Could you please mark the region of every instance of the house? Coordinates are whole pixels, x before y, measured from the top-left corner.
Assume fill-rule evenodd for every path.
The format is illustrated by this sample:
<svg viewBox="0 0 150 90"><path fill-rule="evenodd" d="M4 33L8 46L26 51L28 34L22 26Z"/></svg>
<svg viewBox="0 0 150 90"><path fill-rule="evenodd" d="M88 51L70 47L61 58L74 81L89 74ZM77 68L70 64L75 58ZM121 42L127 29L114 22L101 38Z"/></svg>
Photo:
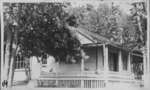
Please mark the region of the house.
<svg viewBox="0 0 150 90"><path fill-rule="evenodd" d="M43 71L43 69L47 63L46 64L47 61L42 64L41 65L40 73L39 77L35 80L34 85L34 87L39 87L60 88L101 88L110 87L121 86L125 87L128 86L139 87L143 86L143 77L142 79L143 71L143 54L138 50L131 51L131 50L127 48L122 46L118 43L109 41L108 39L95 33L85 30L80 28L68 27L71 31L73 33L75 33L82 45L82 49L83 49L85 53L89 58L85 60L81 59L81 63L72 63L68 64L64 63L59 63L59 64L55 72L51 72ZM19 81L23 81L23 79L18 80L17 73L21 73L24 78L24 80L26 79L23 60L21 61L17 60L16 61L16 67L14 79L15 82ZM31 67L31 66L37 62L30 62ZM31 72L33 69L31 68ZM32 82L32 77L31 80Z"/></svg>

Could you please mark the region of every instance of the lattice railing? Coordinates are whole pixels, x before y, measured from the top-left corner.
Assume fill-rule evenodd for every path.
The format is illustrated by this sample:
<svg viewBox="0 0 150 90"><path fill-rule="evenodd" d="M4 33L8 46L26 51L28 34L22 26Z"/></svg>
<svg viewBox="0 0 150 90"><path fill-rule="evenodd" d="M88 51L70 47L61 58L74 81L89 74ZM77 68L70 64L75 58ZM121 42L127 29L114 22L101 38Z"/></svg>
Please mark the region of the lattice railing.
<svg viewBox="0 0 150 90"><path fill-rule="evenodd" d="M123 73L117 72L108 72L106 77L103 72L102 72L98 74L92 73L76 74L72 74L56 73L46 73L42 72L40 78L37 80L36 87L42 87L59 88L103 88L107 86L107 84L110 85L110 84L112 85L127 84L125 85L129 84L127 85L133 84L137 86L138 86L142 85L141 81L137 83L136 80L135 80L131 77L131 73L125 73L121 72Z"/></svg>
<svg viewBox="0 0 150 90"><path fill-rule="evenodd" d="M55 78L50 78L48 79L41 79L37 80L37 87L45 87L60 88L101 88L105 87L105 83L104 80L89 79L87 79L85 78L86 79L81 78L83 79L79 78L74 79L76 78L61 78L53 79Z"/></svg>
<svg viewBox="0 0 150 90"><path fill-rule="evenodd" d="M84 88L104 88L105 86L105 81L103 80L84 80Z"/></svg>

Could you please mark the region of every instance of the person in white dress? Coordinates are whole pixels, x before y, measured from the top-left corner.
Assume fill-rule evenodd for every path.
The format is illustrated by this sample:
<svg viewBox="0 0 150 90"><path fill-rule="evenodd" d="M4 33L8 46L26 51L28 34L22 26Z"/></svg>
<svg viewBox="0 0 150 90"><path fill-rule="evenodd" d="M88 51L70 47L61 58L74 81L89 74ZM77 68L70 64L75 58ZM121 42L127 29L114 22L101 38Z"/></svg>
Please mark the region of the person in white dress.
<svg viewBox="0 0 150 90"><path fill-rule="evenodd" d="M47 60L46 58L47 62L47 63L43 65L45 67L42 67L42 71L47 72L56 72L58 70L56 70L58 67L58 63L56 63L55 58L53 56L49 55L47 55Z"/></svg>

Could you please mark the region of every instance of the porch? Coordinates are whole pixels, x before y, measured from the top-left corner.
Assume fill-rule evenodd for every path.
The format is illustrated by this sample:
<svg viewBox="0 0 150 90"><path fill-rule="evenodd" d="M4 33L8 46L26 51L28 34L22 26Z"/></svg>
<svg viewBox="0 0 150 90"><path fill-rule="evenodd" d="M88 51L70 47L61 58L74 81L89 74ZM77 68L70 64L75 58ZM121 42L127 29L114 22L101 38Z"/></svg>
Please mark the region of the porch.
<svg viewBox="0 0 150 90"><path fill-rule="evenodd" d="M136 77L133 71L133 66L131 60L133 61L134 60L133 56L139 57L143 57L139 55L132 53L127 53L127 54L125 59L122 58L124 54L123 53L124 50L123 50L116 48L108 47L108 45L101 45L97 47L95 48L97 49L91 49L85 50L87 54L91 55L90 56L89 60L85 61L86 60L81 60L81 63L71 64L67 64L63 63L62 65L60 62L58 70L55 71L57 72L46 72L41 70L39 78L31 80L30 82L33 82L32 87L39 88L100 88L119 87L143 87L143 82L142 78L138 79L136 79ZM111 55L110 52L113 53L114 53L117 55L114 57L109 56ZM14 85L17 85L17 83L14 83ZM138 59L136 58L135 58L136 60ZM126 62L126 63L124 62L125 60ZM141 74L140 77L142 77Z"/></svg>

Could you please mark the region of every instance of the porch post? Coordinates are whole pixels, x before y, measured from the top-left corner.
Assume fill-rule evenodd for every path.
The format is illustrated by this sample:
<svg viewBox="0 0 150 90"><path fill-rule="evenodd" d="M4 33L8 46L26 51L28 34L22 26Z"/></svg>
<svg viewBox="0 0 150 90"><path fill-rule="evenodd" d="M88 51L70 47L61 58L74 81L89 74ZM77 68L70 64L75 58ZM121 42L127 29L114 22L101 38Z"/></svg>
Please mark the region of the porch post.
<svg viewBox="0 0 150 90"><path fill-rule="evenodd" d="M5 76L5 70L4 72L5 67L5 63L4 59L5 61L4 54L4 18L3 20L4 16L3 13L4 15L3 11L2 7L3 9L3 5L4 4L0 3L1 13L0 11L1 19L1 61L0 65L1 69L1 82L0 80L1 84L0 82L1 86L0 84L1 88L2 89L3 89L2 84L3 81ZM2 51L2 49L3 49L3 50Z"/></svg>
<svg viewBox="0 0 150 90"><path fill-rule="evenodd" d="M109 68L108 59L108 47L105 45L103 45L104 58L104 71L107 72L108 72Z"/></svg>
<svg viewBox="0 0 150 90"><path fill-rule="evenodd" d="M144 85L145 89L149 90L150 88L150 84L149 86L150 80L150 55L149 57L150 53L150 19L148 17L150 17L150 12L148 12L147 16L148 21L147 19L147 35L146 46L144 50L143 58L144 66ZM150 1L148 0L146 1L147 5L147 11L149 11L150 9L150 4L149 6Z"/></svg>
<svg viewBox="0 0 150 90"><path fill-rule="evenodd" d="M146 54L146 50L143 50L143 58L144 72L144 86L146 89L150 88L149 83L148 69L148 60Z"/></svg>
<svg viewBox="0 0 150 90"><path fill-rule="evenodd" d="M108 80L108 73L109 69L108 56L108 48L104 43L103 47L104 59L104 72L105 84L107 88Z"/></svg>
<svg viewBox="0 0 150 90"><path fill-rule="evenodd" d="M97 45L96 50L96 72L98 72L98 61L99 63L98 59L99 61L98 55L99 57L99 47Z"/></svg>
<svg viewBox="0 0 150 90"><path fill-rule="evenodd" d="M81 72L85 71L84 70L84 59L82 59L81 62Z"/></svg>
<svg viewBox="0 0 150 90"><path fill-rule="evenodd" d="M84 70L84 59L82 57L81 64L81 76L83 74ZM85 87L84 86L84 79L81 78L81 88ZM82 50L81 53L83 53Z"/></svg>
<svg viewBox="0 0 150 90"><path fill-rule="evenodd" d="M123 51L119 50L119 72L122 72L123 68L122 67L122 52Z"/></svg>
<svg viewBox="0 0 150 90"><path fill-rule="evenodd" d="M84 59L82 57L81 62L81 74L84 70ZM84 52L85 51L81 50L81 55L84 56Z"/></svg>
<svg viewBox="0 0 150 90"><path fill-rule="evenodd" d="M128 56L128 72L131 72L131 53L129 51Z"/></svg>

